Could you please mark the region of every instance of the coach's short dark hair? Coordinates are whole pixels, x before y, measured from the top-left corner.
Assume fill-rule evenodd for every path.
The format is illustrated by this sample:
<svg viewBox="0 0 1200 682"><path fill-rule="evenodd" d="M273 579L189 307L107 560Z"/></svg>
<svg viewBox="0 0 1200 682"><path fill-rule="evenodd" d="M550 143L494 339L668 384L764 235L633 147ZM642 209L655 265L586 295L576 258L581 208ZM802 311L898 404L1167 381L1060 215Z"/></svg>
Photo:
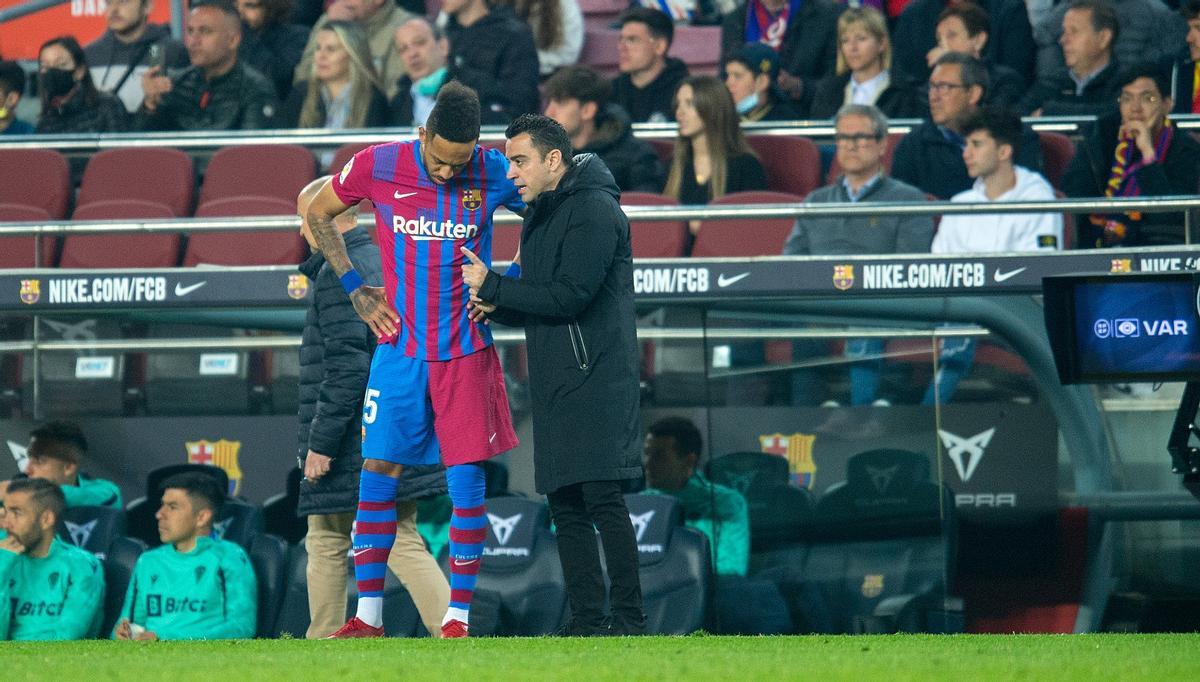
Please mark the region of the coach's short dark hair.
<svg viewBox="0 0 1200 682"><path fill-rule="evenodd" d="M1014 112L999 108L985 107L972 114L963 125L961 133L964 137L978 131L985 131L995 140L998 145L1009 145L1015 152L1019 147L1023 137L1023 127L1020 117Z"/></svg>
<svg viewBox="0 0 1200 682"><path fill-rule="evenodd" d="M38 508L38 515L42 511L49 510L53 512L56 519L61 519L66 506L64 494L58 485L45 479L35 478L12 479L8 487L8 494L17 493L26 493L30 495L31 499Z"/></svg>
<svg viewBox="0 0 1200 682"><path fill-rule="evenodd" d="M981 87L983 95L980 100L985 99L990 86L990 79L986 67L982 61L972 56L954 52L947 52L935 61L934 67L945 65L960 65L962 85L968 89L975 86Z"/></svg>
<svg viewBox="0 0 1200 682"><path fill-rule="evenodd" d="M88 443L80 427L76 423L67 421L50 421L38 427L31 432L30 439L40 444L51 443L60 446L40 453L47 456L78 464L80 460L88 452Z"/></svg>
<svg viewBox="0 0 1200 682"><path fill-rule="evenodd" d="M1114 5L1106 0L1074 0L1069 6L1068 10L1086 10L1090 12L1090 22L1093 30L1097 32L1107 30L1111 32L1110 51L1115 46L1119 31L1119 23L1117 14Z"/></svg>
<svg viewBox="0 0 1200 682"><path fill-rule="evenodd" d="M617 21L619 27L623 27L628 23L641 23L646 25L652 36L656 38L665 38L669 47L673 40L674 24L671 18L662 11L646 7L639 6L628 9L620 15Z"/></svg>
<svg viewBox="0 0 1200 682"><path fill-rule="evenodd" d="M699 460L701 456L703 441L699 430L691 420L683 417L665 417L653 423L648 429L647 433L653 438L673 438L676 444L677 454L681 457L694 452Z"/></svg>
<svg viewBox="0 0 1200 682"><path fill-rule="evenodd" d="M1170 97L1172 92L1170 77L1167 70L1152 62L1137 62L1125 67L1118 73L1117 86L1119 91L1140 78L1148 78L1155 83L1159 91L1159 95L1163 97Z"/></svg>
<svg viewBox="0 0 1200 682"><path fill-rule="evenodd" d="M938 24L951 17L958 17L963 23L969 37L973 37L982 32L990 32L990 25L988 13L981 7L973 2L965 1L947 5L936 19Z"/></svg>
<svg viewBox="0 0 1200 682"><path fill-rule="evenodd" d="M577 100L581 103L595 102L599 108L603 108L611 95L611 86L608 80L591 67L580 65L574 65L561 68L544 84L543 91L547 100L556 101L571 99Z"/></svg>
<svg viewBox="0 0 1200 682"><path fill-rule="evenodd" d="M557 149L561 152L565 164L570 165L573 158L573 154L570 139L562 125L550 118L539 114L523 114L513 121L507 128L505 132L506 138L510 140L522 134L529 134L532 143L543 159L553 150Z"/></svg>
<svg viewBox="0 0 1200 682"><path fill-rule="evenodd" d="M480 102L476 92L454 79L442 86L438 93L435 106L428 117L425 127L428 134L437 136L454 143L463 143L476 142L480 134Z"/></svg>
<svg viewBox="0 0 1200 682"><path fill-rule="evenodd" d="M192 502L194 507L201 508L206 508L212 511L215 515L226 500L226 493L214 477L195 472L175 474L162 483L160 490L164 492L169 489L176 489L183 490Z"/></svg>
<svg viewBox="0 0 1200 682"><path fill-rule="evenodd" d="M23 96L25 90L27 79L24 71L16 61L2 61L0 64L0 87L9 92L15 92Z"/></svg>

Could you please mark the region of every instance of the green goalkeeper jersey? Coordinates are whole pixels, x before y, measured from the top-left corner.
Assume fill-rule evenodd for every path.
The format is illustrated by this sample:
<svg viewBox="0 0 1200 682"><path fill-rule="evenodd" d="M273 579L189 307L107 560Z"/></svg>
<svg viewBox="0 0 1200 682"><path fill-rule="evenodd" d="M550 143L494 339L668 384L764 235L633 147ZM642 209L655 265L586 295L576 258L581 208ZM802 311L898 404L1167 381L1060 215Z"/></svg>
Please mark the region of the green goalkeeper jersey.
<svg viewBox="0 0 1200 682"><path fill-rule="evenodd" d="M74 640L97 636L101 623L105 593L105 579L100 561L90 553L56 539L52 542L49 554L41 559L0 549L0 639L23 640Z"/></svg>
<svg viewBox="0 0 1200 682"><path fill-rule="evenodd" d="M123 509L121 493L115 483L104 479L92 478L79 474L77 478L77 485L64 485L60 486L66 500L67 507L90 506L102 506Z"/></svg>
<svg viewBox="0 0 1200 682"><path fill-rule="evenodd" d="M122 606L121 617L142 626L164 640L184 640L250 638L255 637L257 616L257 583L254 571L246 552L237 544L208 537L199 537L192 552L178 552L173 545L165 545L146 552L138 560Z"/></svg>

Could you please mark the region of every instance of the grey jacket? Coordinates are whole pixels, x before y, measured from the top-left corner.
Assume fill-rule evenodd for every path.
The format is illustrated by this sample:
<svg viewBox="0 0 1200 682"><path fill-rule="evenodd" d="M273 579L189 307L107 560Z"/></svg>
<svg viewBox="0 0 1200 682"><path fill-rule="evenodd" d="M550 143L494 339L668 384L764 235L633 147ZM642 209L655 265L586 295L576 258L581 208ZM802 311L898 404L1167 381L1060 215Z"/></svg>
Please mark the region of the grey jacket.
<svg viewBox="0 0 1200 682"><path fill-rule="evenodd" d="M822 217L798 218L784 248L783 255L852 255L929 252L933 235L933 224L931 216ZM891 202L926 201L926 195L914 187L884 175L858 202ZM826 203L851 203L840 176L833 184L816 190L806 199L805 204Z"/></svg>

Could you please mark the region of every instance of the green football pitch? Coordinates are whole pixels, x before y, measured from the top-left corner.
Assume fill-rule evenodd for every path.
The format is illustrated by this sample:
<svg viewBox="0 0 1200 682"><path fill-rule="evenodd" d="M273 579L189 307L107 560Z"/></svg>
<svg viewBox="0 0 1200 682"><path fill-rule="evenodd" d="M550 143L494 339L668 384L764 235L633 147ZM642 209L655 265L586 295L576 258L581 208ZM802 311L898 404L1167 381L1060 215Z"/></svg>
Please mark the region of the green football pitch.
<svg viewBox="0 0 1200 682"><path fill-rule="evenodd" d="M314 679L331 680L423 679L460 681L598 679L629 680L722 680L726 682L763 679L856 680L950 679L960 682L982 679L1095 680L1200 680L1200 635L938 636L928 635L764 637L723 637L696 635L685 637L610 638L606 639L505 638L446 641L404 639L306 642L297 640L175 643L123 643L99 641L60 643L0 643L0 680L165 680L200 679L221 681Z"/></svg>

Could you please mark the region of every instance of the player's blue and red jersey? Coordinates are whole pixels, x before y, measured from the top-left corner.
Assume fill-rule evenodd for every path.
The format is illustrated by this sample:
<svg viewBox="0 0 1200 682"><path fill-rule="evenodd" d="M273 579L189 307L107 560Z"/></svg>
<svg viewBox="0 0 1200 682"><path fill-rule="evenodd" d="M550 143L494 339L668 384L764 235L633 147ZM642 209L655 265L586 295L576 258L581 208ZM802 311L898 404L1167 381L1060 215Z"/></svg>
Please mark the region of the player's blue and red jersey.
<svg viewBox="0 0 1200 682"><path fill-rule="evenodd" d="M428 361L440 361L466 356L493 343L488 326L469 321L467 310L469 294L460 269L466 258L459 250L464 245L487 263L491 264L492 216L500 205L518 211L524 208L514 185L506 177L508 162L499 151L476 147L467 167L447 183L439 186L430 179L421 160L420 141L379 144L357 153L331 182L340 201L351 206L366 198L375 206L377 242L382 255L384 283L388 298L401 316L398 336L380 341L396 344L407 356Z"/></svg>

